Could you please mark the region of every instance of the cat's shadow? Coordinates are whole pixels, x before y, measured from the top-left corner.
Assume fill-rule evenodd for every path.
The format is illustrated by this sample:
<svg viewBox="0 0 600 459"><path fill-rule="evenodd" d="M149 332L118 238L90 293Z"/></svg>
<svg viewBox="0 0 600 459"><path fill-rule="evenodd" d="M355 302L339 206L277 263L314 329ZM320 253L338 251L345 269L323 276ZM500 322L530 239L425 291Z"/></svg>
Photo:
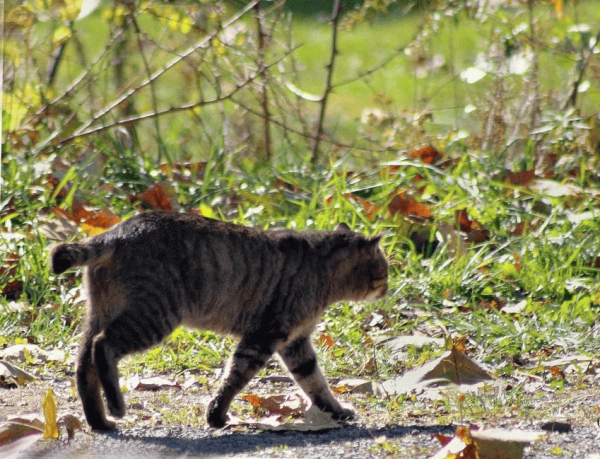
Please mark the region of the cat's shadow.
<svg viewBox="0 0 600 459"><path fill-rule="evenodd" d="M242 433L201 429L195 430L191 428L174 429L169 436L155 436L147 433L132 431L106 433L110 438L138 443L141 449L158 447L163 458L174 455L194 456L209 455L223 455L243 453L259 453L266 448L316 447L330 445L356 451L359 441L361 449L370 447L363 444L364 440L372 440L384 436L390 440L406 437L422 446L439 444L433 434L453 435L455 427L449 426L392 426L371 429L352 425L346 425L341 428L323 432L297 432L293 431L275 432L264 431Z"/></svg>

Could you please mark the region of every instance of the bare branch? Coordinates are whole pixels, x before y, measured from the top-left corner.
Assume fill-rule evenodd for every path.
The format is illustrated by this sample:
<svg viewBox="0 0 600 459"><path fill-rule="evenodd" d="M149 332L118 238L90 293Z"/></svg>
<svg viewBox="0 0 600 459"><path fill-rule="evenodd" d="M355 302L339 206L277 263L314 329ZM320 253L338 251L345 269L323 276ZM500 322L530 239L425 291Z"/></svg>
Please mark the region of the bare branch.
<svg viewBox="0 0 600 459"><path fill-rule="evenodd" d="M146 79L136 86L127 91L121 96L101 110L98 113L76 130L74 134L66 140L80 136L85 132L89 132L92 125L139 91L151 83L199 49L208 45L220 32L238 21L256 5L259 0L255 0L248 3L244 8L223 24L222 28L210 34L180 54L166 65L160 69L156 71ZM93 128L93 132L100 130ZM213 102L220 100L216 98ZM196 104L191 105L196 106Z"/></svg>
<svg viewBox="0 0 600 459"><path fill-rule="evenodd" d="M320 139L323 134L324 126L323 128L325 114L329 95L332 90L331 82L334 68L335 58L338 53L337 46L337 39L338 25L340 6L340 0L335 0L334 3L331 19L331 23L332 33L330 55L326 73L325 86L320 105L320 109L314 145L313 146L311 163L314 165L319 161L319 147Z"/></svg>
<svg viewBox="0 0 600 459"><path fill-rule="evenodd" d="M79 130L67 138L60 141L59 144L61 146L69 143L76 138L84 137L111 127L123 125L127 126L137 122L161 116L180 112L190 110L195 108L222 102L230 99L241 90L261 76L263 72L259 71L244 81L236 85L234 89L225 94L218 93L216 97L174 107L167 108L138 115L122 118L112 122L103 124L93 128L88 127L86 130ZM275 65L280 61L285 58L295 50L291 50L283 55L274 62L264 67L267 69Z"/></svg>
<svg viewBox="0 0 600 459"><path fill-rule="evenodd" d="M593 50L600 42L600 28L596 35L594 44L588 47L583 42L580 58L577 63L579 70L578 76L577 77L573 84L572 90L569 96L562 105L562 109L564 110L570 105L574 107L576 104L578 91L589 64L590 58L593 54Z"/></svg>
<svg viewBox="0 0 600 459"><path fill-rule="evenodd" d="M263 140L266 160L271 160L271 146L270 123L270 118L268 98L268 79L265 66L265 58L266 36L264 32L263 22L264 18L260 0L255 6L256 14L257 37L258 43L258 69L262 79L261 88L261 101L260 99L263 115Z"/></svg>

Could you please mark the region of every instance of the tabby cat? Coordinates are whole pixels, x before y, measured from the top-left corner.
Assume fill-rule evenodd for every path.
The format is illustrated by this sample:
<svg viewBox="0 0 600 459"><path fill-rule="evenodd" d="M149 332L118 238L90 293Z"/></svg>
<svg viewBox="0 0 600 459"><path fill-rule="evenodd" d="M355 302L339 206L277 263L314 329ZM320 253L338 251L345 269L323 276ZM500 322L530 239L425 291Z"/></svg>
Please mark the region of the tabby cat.
<svg viewBox="0 0 600 459"><path fill-rule="evenodd" d="M88 303L84 335L77 362L77 386L87 421L93 430L110 430L116 428L115 422L107 419L101 395L102 386L110 414L118 419L125 414L125 404L119 387L118 362L124 355L153 347L180 325L235 335L240 341L228 363L221 385L207 407L207 423L213 427L224 427L232 400L274 353L278 354L296 381L314 404L337 419L352 418L352 410L342 407L332 394L318 365L309 336L327 305L342 300L374 301L383 297L387 290L388 264L378 244L381 236L369 237L353 232L344 224L329 232L296 232L289 230L264 231L185 213L158 211L142 213L83 243L60 244L51 251L51 269L56 275L74 266L87 265Z"/></svg>

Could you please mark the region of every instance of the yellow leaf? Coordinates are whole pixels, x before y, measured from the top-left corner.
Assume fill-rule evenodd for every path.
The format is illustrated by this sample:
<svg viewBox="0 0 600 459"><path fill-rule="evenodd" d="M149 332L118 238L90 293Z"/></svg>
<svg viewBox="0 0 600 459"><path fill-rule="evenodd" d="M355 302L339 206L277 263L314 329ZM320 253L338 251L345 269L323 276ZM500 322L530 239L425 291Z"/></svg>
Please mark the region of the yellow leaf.
<svg viewBox="0 0 600 459"><path fill-rule="evenodd" d="M7 14L6 21L9 25L10 24L27 29L32 26L36 19L36 17L30 5L24 4L26 5L21 5L14 8Z"/></svg>
<svg viewBox="0 0 600 459"><path fill-rule="evenodd" d="M67 41L72 35L72 34L71 30L66 26L64 25L59 27L54 31L53 38L53 43L55 47L57 47L61 45Z"/></svg>
<svg viewBox="0 0 600 459"><path fill-rule="evenodd" d="M43 438L48 439L55 439L59 437L59 433L56 415L56 405L52 389L48 389L42 403L43 411L45 419L45 424L44 429Z"/></svg>
<svg viewBox="0 0 600 459"><path fill-rule="evenodd" d="M192 28L191 19L192 18L185 16L181 22L181 24L180 28L182 33L184 34L188 34L191 30Z"/></svg>
<svg viewBox="0 0 600 459"><path fill-rule="evenodd" d="M114 15L114 12L112 8L110 7L106 7L108 8L104 8L102 12L102 18L103 20L108 22L112 20Z"/></svg>
<svg viewBox="0 0 600 459"><path fill-rule="evenodd" d="M172 31L176 31L179 27L179 23L180 17L178 13L173 13L169 18L168 26Z"/></svg>

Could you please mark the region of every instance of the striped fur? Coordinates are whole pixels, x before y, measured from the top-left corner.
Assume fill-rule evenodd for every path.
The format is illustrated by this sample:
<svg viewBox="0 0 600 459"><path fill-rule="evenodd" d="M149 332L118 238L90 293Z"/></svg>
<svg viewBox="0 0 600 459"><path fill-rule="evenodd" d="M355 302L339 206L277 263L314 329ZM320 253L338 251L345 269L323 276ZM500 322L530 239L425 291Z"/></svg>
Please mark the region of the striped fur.
<svg viewBox="0 0 600 459"><path fill-rule="evenodd" d="M78 388L87 420L94 430L114 429L116 424L105 416L100 389L104 390L110 415L121 418L125 412L123 397L119 388L117 363L125 355L147 349L157 344L180 325L212 330L237 336L240 342L227 365L222 384L207 408L207 422L214 427L223 427L231 401L274 354L278 354L297 382L315 405L337 418L350 418L353 412L342 407L332 394L318 365L309 336L327 305L342 300L372 300L382 298L387 290L387 263L378 245L379 237L369 238L351 231L343 224L331 232L299 233L287 230L264 231L187 214L167 212L147 212L134 217L103 234L96 236L81 244L61 244L52 251L51 267L57 274L71 267L85 265L89 301L85 329L77 366Z"/></svg>

